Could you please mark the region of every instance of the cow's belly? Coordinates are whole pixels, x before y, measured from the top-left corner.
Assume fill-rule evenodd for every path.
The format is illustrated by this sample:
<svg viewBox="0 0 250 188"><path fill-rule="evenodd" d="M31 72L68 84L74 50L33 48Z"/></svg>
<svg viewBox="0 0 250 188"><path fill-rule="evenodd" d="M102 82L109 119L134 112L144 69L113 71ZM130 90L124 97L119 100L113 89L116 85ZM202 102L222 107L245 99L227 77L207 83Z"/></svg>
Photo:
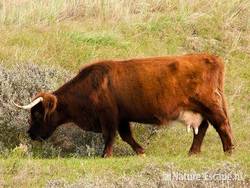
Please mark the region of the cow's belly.
<svg viewBox="0 0 250 188"><path fill-rule="evenodd" d="M202 115L198 113L191 111L181 111L179 115L177 120L181 122L187 126L187 130L189 133L190 128L194 128L193 129L196 135L197 133L198 135L198 129L203 119Z"/></svg>

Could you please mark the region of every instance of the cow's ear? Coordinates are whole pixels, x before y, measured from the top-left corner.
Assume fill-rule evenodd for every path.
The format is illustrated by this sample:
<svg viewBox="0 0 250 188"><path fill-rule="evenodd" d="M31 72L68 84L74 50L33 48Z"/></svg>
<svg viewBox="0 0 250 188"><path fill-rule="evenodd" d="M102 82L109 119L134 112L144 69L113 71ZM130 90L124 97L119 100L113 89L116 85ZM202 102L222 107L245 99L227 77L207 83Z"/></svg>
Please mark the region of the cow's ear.
<svg viewBox="0 0 250 188"><path fill-rule="evenodd" d="M51 113L55 111L57 104L57 97L55 95L51 94L47 94L46 99L44 102L45 102L45 107L48 111L48 113Z"/></svg>
<svg viewBox="0 0 250 188"><path fill-rule="evenodd" d="M57 97L54 95L50 93L41 93L37 96L41 96L43 98L42 105L43 103L44 113L44 120L52 113L54 112L57 106Z"/></svg>

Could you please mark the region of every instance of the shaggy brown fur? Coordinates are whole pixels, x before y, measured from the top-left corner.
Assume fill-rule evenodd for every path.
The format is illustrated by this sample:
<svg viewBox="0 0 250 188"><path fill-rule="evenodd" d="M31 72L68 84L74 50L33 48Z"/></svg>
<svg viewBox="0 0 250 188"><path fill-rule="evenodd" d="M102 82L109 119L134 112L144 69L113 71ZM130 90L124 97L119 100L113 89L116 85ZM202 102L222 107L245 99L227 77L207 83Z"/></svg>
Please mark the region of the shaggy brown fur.
<svg viewBox="0 0 250 188"><path fill-rule="evenodd" d="M208 126L208 121L212 124L220 136L223 146L224 152L231 152L233 147L232 140L232 134L227 113L223 90L224 70L224 66L220 58L216 56L205 54L189 54L191 55L177 56L157 57L115 61L103 61L92 64L81 70L78 75L64 85L53 93L40 93L37 97L41 96L44 98L43 105L40 103L31 109L31 127L29 131L30 136L34 139L41 138L45 139L49 137L58 126L67 122L73 122L83 129L89 131L102 132L105 140L105 145L103 156L112 156L112 147L117 130L122 139L130 145L137 154L141 154L145 151L133 138L129 122L149 123L159 125L165 124L178 118L181 111L192 111L201 114L204 119L199 127L199 133L194 136L193 143L189 153L196 153L200 152L201 145ZM43 121L45 111L50 111ZM51 101L48 107L44 107L47 101ZM46 109L54 106L53 111ZM54 101L57 104L50 104Z"/></svg>

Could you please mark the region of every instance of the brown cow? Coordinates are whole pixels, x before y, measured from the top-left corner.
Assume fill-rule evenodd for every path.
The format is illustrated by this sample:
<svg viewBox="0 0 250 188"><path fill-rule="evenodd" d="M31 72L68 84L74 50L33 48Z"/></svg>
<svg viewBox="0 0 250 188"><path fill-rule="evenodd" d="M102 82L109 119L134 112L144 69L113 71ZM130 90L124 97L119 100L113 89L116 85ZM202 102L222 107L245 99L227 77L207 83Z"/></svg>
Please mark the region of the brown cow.
<svg viewBox="0 0 250 188"><path fill-rule="evenodd" d="M223 91L224 70L224 66L221 59L214 55L202 54L188 54L190 55L178 56L156 57L149 58L114 61L101 61L87 66L80 71L78 75L57 90L51 93L39 93L31 104L24 106L18 106L27 109L31 109L31 115L30 128L28 133L32 139L47 139L59 125L69 122L73 122L86 131L102 132L105 142L105 146L103 156L112 156L112 147L117 129L122 139L130 145L137 154L144 154L144 149L133 139L130 122L148 123L158 125L166 124L171 121L178 120L194 128L194 136L193 143L190 149L190 154L196 153L200 152L201 145L207 129L209 121L218 133L221 139L224 151L229 153L233 149L231 128L229 122Z"/></svg>

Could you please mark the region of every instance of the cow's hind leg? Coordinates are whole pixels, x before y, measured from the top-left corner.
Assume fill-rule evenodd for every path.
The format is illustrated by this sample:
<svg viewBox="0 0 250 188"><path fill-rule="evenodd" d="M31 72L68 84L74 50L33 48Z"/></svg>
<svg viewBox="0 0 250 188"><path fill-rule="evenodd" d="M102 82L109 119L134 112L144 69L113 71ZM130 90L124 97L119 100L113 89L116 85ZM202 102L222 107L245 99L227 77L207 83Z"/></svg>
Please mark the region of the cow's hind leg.
<svg viewBox="0 0 250 188"><path fill-rule="evenodd" d="M209 120L214 127L218 133L221 139L223 147L224 152L231 153L232 149L233 149L232 136L232 131L229 122L228 118L221 112L223 110L219 110L217 109L210 115Z"/></svg>
<svg viewBox="0 0 250 188"><path fill-rule="evenodd" d="M121 137L123 141L127 142L138 155L143 154L144 154L144 149L137 143L133 137L131 129L130 123L126 121L121 121L123 122L120 122L118 129L119 134Z"/></svg>
<svg viewBox="0 0 250 188"><path fill-rule="evenodd" d="M193 139L193 142L191 147L189 151L189 155L196 154L200 153L201 149L201 146L205 135L208 127L208 122L205 118L205 121L204 119L199 127L199 130L197 136L194 132L193 135L194 135Z"/></svg>
<svg viewBox="0 0 250 188"><path fill-rule="evenodd" d="M232 149L233 149L232 136L232 131L229 122L229 120L223 105L222 106L220 102L216 102L214 99L214 101L198 102L199 107L203 110L200 110L203 112L206 119L211 123L218 133L221 139L223 147L224 152L231 153Z"/></svg>

